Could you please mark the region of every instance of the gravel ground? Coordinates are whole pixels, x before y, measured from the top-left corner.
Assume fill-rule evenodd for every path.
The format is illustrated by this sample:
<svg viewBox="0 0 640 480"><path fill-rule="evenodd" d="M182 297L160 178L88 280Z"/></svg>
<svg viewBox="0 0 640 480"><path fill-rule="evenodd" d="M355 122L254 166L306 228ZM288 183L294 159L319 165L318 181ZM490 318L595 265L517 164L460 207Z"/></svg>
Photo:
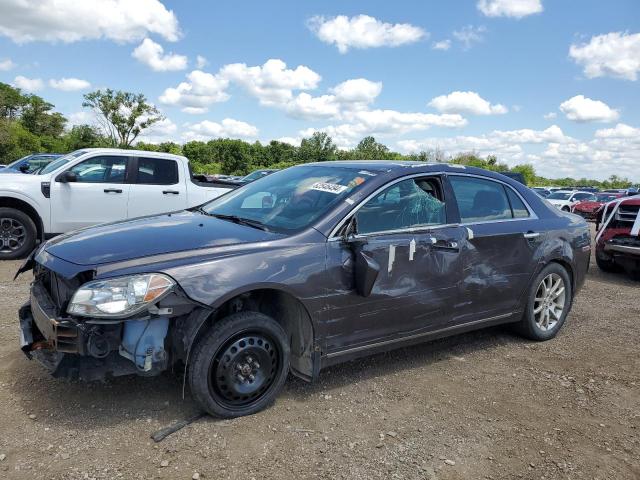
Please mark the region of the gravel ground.
<svg viewBox="0 0 640 480"><path fill-rule="evenodd" d="M292 377L275 405L260 414L230 421L203 418L155 445L149 435L198 411L188 392L182 400L180 373L153 378L120 378L105 383L87 384L52 379L37 363L28 361L18 348L17 308L27 298L29 275L11 281L19 262L0 263L0 297L4 302L0 315L0 477L15 479L124 479L318 478L497 479L503 478L546 479L640 479L640 284L620 275L601 273L594 264L564 328L556 339L543 343L530 343L499 327L370 357L323 371L319 383L310 385Z"/></svg>

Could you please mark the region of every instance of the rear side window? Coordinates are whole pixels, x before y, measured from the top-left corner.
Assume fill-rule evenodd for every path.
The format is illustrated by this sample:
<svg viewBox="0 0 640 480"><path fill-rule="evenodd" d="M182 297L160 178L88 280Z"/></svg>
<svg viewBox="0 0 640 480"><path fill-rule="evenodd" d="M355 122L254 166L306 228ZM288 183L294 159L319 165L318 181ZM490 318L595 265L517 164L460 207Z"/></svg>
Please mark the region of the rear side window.
<svg viewBox="0 0 640 480"><path fill-rule="evenodd" d="M488 221L495 221L512 219L513 216L507 194L502 184L489 180L473 177L452 176L448 177L451 183L458 206L462 223L472 223Z"/></svg>
<svg viewBox="0 0 640 480"><path fill-rule="evenodd" d="M176 161L167 159L157 158L146 158L142 157L138 159L138 164L136 180L136 184L167 185L172 185L178 183L178 166Z"/></svg>
<svg viewBox="0 0 640 480"><path fill-rule="evenodd" d="M504 187L507 193L513 214L513 218L526 218L530 216L529 212L527 208L519 196L510 188Z"/></svg>

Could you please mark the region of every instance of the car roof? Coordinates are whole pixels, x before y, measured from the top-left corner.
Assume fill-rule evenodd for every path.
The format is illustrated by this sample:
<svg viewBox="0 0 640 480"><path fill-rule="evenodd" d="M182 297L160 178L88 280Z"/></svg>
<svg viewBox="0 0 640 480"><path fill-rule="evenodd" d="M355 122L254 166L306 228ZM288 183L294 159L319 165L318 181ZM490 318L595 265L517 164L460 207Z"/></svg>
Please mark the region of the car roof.
<svg viewBox="0 0 640 480"><path fill-rule="evenodd" d="M146 151L144 150L108 148L84 148L79 150L81 150L85 153L92 153L115 154L113 153L121 154L125 153L131 156L139 156L154 157L163 158L184 159L184 156L161 152Z"/></svg>

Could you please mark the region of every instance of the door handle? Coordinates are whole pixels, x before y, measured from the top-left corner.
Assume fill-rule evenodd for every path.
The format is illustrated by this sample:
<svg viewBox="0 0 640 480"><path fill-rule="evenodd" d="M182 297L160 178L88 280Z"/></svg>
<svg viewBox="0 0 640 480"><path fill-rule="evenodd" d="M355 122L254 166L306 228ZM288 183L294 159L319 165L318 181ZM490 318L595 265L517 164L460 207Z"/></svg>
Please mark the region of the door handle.
<svg viewBox="0 0 640 480"><path fill-rule="evenodd" d="M109 189L104 189L104 193L122 193L122 189L108 188Z"/></svg>
<svg viewBox="0 0 640 480"><path fill-rule="evenodd" d="M442 241L438 242L435 238L430 238L432 247L433 248L444 250L459 251L459 246L458 242L454 241Z"/></svg>
<svg viewBox="0 0 640 480"><path fill-rule="evenodd" d="M534 232L530 231L523 234L524 238L528 239L532 239L536 238L540 236L540 233L538 232Z"/></svg>
<svg viewBox="0 0 640 480"><path fill-rule="evenodd" d="M164 190L162 193L165 195L172 194L177 195L181 192L174 190Z"/></svg>

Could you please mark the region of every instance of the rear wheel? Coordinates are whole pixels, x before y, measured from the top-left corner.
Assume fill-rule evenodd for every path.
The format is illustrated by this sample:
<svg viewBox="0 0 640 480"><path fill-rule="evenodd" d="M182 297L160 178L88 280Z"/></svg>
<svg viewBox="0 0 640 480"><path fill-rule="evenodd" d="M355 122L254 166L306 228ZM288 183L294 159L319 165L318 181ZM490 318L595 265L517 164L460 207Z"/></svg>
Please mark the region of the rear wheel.
<svg viewBox="0 0 640 480"><path fill-rule="evenodd" d="M571 308L572 296L571 282L567 270L561 265L557 263L551 263L544 268L535 279L531 286L525 313L518 326L519 332L531 340L542 341L555 337L562 326Z"/></svg>
<svg viewBox="0 0 640 480"><path fill-rule="evenodd" d="M290 352L285 332L275 320L259 312L240 312L229 316L216 323L196 345L189 371L190 386L196 400L210 414L226 418L242 416L256 413L272 403L284 385L288 373Z"/></svg>
<svg viewBox="0 0 640 480"><path fill-rule="evenodd" d="M0 210L0 260L6 260L17 259L23 257L32 251L35 246L37 237L37 229L32 219L25 213L19 210L12 208L2 207Z"/></svg>
<svg viewBox="0 0 640 480"><path fill-rule="evenodd" d="M564 206L563 208L562 206L562 211L569 212L570 212L570 208L568 206Z"/></svg>

